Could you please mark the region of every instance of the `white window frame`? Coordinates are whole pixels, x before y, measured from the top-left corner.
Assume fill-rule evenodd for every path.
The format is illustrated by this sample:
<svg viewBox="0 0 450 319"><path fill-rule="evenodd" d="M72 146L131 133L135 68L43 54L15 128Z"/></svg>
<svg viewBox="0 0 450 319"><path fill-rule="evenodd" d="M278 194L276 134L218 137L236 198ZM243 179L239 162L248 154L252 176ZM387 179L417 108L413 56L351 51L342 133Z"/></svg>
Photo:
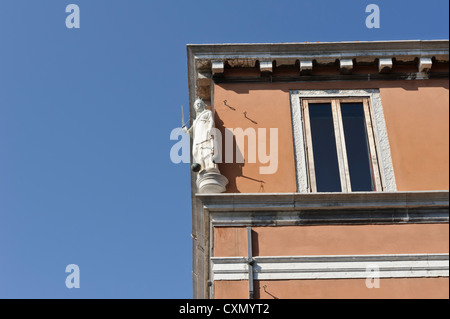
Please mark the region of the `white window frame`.
<svg viewBox="0 0 450 319"><path fill-rule="evenodd" d="M311 148L309 148L309 157L307 145L311 145L311 141L308 142L308 131L309 117L306 122L304 111L308 100L326 99L328 103L332 103L337 141L337 146L342 148L338 153L342 188L342 192L351 192L351 188L346 168L345 142L341 137L343 134L341 119L339 119L340 109L333 101L346 99L351 100L367 101L364 105L366 113L366 124L371 124L373 135L368 132L370 153L370 157L372 165L372 169L380 171L378 175L372 176L376 179L374 182L375 186L374 191L396 191L396 185L387 133L379 90L375 89L368 89L366 90L296 90L290 92L291 100L291 110L293 129L295 157L296 161L297 189L298 193L303 193L316 192L314 180L314 173L309 170L311 163Z"/></svg>

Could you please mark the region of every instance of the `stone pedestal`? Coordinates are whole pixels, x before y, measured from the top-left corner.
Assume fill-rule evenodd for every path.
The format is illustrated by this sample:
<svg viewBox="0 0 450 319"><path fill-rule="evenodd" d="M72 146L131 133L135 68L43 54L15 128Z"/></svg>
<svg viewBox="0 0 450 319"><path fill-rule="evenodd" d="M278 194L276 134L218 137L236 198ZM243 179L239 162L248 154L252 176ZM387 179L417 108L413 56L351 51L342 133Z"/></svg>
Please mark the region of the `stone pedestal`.
<svg viewBox="0 0 450 319"><path fill-rule="evenodd" d="M196 184L197 184L197 188L199 193L207 194L218 193L223 193L226 189L226 185L228 184L228 180L225 176L221 175L219 170L214 168L210 168L212 169L203 170L198 173Z"/></svg>

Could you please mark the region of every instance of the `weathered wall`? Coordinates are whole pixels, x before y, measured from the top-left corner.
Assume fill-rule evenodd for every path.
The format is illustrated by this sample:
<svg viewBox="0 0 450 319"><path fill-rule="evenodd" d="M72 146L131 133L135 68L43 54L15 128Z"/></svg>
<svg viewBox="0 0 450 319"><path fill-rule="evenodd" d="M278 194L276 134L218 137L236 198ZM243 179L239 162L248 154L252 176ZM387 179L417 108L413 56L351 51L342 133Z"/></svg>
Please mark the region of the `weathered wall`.
<svg viewBox="0 0 450 319"><path fill-rule="evenodd" d="M216 124L223 134L226 128L278 128L279 141L278 150L278 169L275 174L263 175L258 169L266 164L254 163L224 163L219 165L221 171L230 181L227 192L255 193L260 192L279 193L296 191L296 181L289 91L305 89L380 89L398 191L441 190L449 189L449 80L419 80L414 81L342 82L300 83L222 84L214 85L214 106L216 114ZM255 256L322 255L449 253L449 224L397 224L389 225L316 226L253 227L253 252ZM264 284L269 292L279 298L449 298L448 278L408 278L404 279L381 279L381 289L367 289L364 280L304 280L255 282L256 297L273 298L261 289ZM247 256L246 228L242 227L216 227L214 231L214 257ZM248 281L215 281L214 286L215 298L248 298Z"/></svg>
<svg viewBox="0 0 450 319"><path fill-rule="evenodd" d="M380 288L368 289L365 284L365 279L337 280L291 280L269 281L254 281L255 298L260 299L272 299L275 297L281 299L342 299L346 298L351 299L436 299L449 299L449 278L396 278L394 279L380 279ZM234 298L241 299L248 299L248 281L216 281L214 287L216 299ZM266 291L262 288L266 284Z"/></svg>
<svg viewBox="0 0 450 319"><path fill-rule="evenodd" d="M291 115L288 92L276 88L270 89L265 88L247 91L241 91L242 86L215 86L215 103L216 125L225 137L224 129L246 128L254 128L256 132L260 128L267 128L267 143L268 145L270 128L278 128L278 169L275 174L260 174L259 170L262 165L258 160L256 164L248 163L240 164L226 163L219 165L221 171L229 180L227 192L255 193L260 192L296 192L296 183L292 128L290 121ZM247 145L245 149L239 148L246 161L248 158ZM225 106L224 100L228 101Z"/></svg>
<svg viewBox="0 0 450 319"><path fill-rule="evenodd" d="M216 126L224 133L224 128L278 128L279 139L278 158L278 171L274 174L268 175L260 174L259 167L267 165L247 163L243 164L227 163L220 164L221 171L230 181L227 192L255 193L260 192L296 192L296 184L289 90L306 89L380 89L390 144L398 191L419 190L440 190L449 189L449 80L419 80L412 81L336 82L296 83L215 84L214 89L214 106L216 114Z"/></svg>
<svg viewBox="0 0 450 319"><path fill-rule="evenodd" d="M381 95L387 128L389 136L391 151L398 189L406 191L413 190L445 190L449 188L449 94L448 87L429 87L414 86L399 88L382 88Z"/></svg>
<svg viewBox="0 0 450 319"><path fill-rule="evenodd" d="M395 225L345 225L323 226L290 226L268 227L252 227L253 252L254 256L281 256L316 255L356 255L379 254L410 254L433 253L449 253L449 224L397 224ZM228 257L247 256L246 227L215 227L214 232L214 257Z"/></svg>
<svg viewBox="0 0 450 319"><path fill-rule="evenodd" d="M347 255L394 254L449 253L449 229L448 224L398 224L392 225L282 226L278 227L252 227L253 256L287 256L310 255ZM396 278L394 279L380 279L380 289L367 289L364 279L294 280L255 281L255 298L272 298L261 286L267 285L266 291L280 299L291 298L449 298L449 283L448 278ZM247 256L246 227L215 227L214 232L214 257L230 257ZM248 281L215 281L214 286L214 298L248 298Z"/></svg>

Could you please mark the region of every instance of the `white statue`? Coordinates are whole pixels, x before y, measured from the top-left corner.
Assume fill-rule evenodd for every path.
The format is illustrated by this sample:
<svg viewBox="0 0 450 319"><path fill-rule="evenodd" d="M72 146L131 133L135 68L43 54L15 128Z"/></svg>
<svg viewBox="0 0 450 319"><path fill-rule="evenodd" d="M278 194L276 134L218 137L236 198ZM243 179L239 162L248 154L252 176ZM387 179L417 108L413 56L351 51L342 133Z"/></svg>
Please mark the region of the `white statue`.
<svg viewBox="0 0 450 319"><path fill-rule="evenodd" d="M221 175L215 160L220 158L220 151L217 145L214 132L215 128L214 121L214 115L211 110L206 109L206 105L202 99L197 98L193 105L196 113L196 117L189 129L183 124L183 130L193 138L192 153L194 162L192 166L192 170L199 173L197 177L197 186L200 193L217 193L224 192L228 181L223 175Z"/></svg>
<svg viewBox="0 0 450 319"><path fill-rule="evenodd" d="M189 129L183 126L183 130L189 134L193 139L192 154L195 162L194 165L199 164L201 170L217 169L217 164L213 161L219 156L216 142L214 139L213 129L215 128L214 123L214 117L212 111L206 109L206 105L202 99L197 99L194 103L194 108L196 112L196 117Z"/></svg>

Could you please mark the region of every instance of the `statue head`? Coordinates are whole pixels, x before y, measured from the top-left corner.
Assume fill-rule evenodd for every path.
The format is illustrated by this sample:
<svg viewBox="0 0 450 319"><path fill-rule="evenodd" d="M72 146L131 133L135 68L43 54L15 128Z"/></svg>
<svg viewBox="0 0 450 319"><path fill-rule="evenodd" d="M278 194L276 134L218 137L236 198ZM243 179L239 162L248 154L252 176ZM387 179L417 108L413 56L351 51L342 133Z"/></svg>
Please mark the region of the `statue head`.
<svg viewBox="0 0 450 319"><path fill-rule="evenodd" d="M205 102L200 98L197 98L195 102L194 103L194 108L196 112L196 113L200 113L205 110L206 106Z"/></svg>

